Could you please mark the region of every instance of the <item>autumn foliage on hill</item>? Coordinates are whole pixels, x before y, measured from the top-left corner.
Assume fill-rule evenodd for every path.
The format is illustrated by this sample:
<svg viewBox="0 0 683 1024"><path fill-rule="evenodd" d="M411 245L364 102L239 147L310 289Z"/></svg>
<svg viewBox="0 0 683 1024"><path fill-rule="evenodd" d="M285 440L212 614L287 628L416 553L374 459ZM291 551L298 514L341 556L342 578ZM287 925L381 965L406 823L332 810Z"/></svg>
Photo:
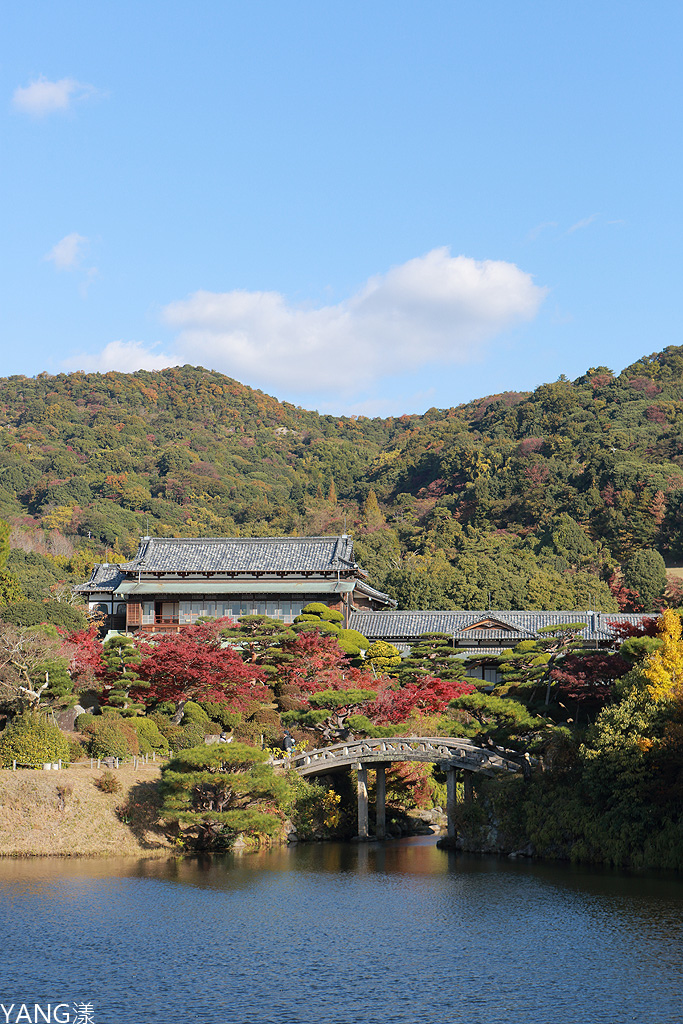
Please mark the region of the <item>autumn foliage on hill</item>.
<svg viewBox="0 0 683 1024"><path fill-rule="evenodd" d="M389 418L321 416L276 400L212 371L186 366L151 372L15 377L0 379L0 516L12 523L11 552L6 569L31 599L49 597L50 587L84 577L90 562L132 557L140 536L281 535L352 532L361 564L405 608L597 608L607 612L623 607L659 610L662 598L675 602L678 591L664 578L657 557L683 562L683 349L671 346L615 374L606 367L591 368L580 378L541 385L532 393L505 393L449 409Z"/></svg>

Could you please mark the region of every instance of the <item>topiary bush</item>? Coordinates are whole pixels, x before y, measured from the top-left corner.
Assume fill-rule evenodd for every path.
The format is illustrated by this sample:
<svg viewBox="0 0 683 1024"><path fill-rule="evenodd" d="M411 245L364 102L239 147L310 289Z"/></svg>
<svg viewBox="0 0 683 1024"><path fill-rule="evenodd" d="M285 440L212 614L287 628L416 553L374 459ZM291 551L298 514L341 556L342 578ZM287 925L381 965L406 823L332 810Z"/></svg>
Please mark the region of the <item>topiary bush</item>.
<svg viewBox="0 0 683 1024"><path fill-rule="evenodd" d="M74 683L68 671L68 663L66 659L52 659L35 666L30 672L31 682L38 688L44 684L47 678L49 684L45 696L55 700L72 695ZM76 703L77 697L73 694L72 703ZM59 701L62 705L69 702Z"/></svg>
<svg viewBox="0 0 683 1024"><path fill-rule="evenodd" d="M139 754L139 743L137 733L128 720L124 720L114 711L100 717L95 717L93 721L80 727L80 721L84 716L79 716L78 722L80 729L88 738L88 751L92 757L117 757L122 758Z"/></svg>
<svg viewBox="0 0 683 1024"><path fill-rule="evenodd" d="M195 723L203 725L208 724L210 720L209 716L199 703L192 701L187 701L183 709L182 725L186 725L191 723Z"/></svg>
<svg viewBox="0 0 683 1024"><path fill-rule="evenodd" d="M183 726L177 726L171 725L166 734L170 749L174 752L187 749L204 744L205 730L199 723L190 723Z"/></svg>
<svg viewBox="0 0 683 1024"><path fill-rule="evenodd" d="M370 646L370 641L362 634L358 631L353 629L345 629L343 628L338 631L337 640L339 645L344 652L352 657L359 657L363 651L367 651Z"/></svg>
<svg viewBox="0 0 683 1024"><path fill-rule="evenodd" d="M344 616L340 611L331 608L321 602L311 602L302 609L302 615L307 616L314 616L329 622L340 623L344 621Z"/></svg>
<svg viewBox="0 0 683 1024"><path fill-rule="evenodd" d="M135 731L138 737L139 751L142 754L149 754L155 752L164 752L169 750L169 743L165 736L161 733L156 723L150 719L145 717L138 717L127 720L127 722Z"/></svg>
<svg viewBox="0 0 683 1024"><path fill-rule="evenodd" d="M365 655L366 659L378 674L392 674L401 664L401 655L399 650L393 645L385 641L378 640L366 648Z"/></svg>
<svg viewBox="0 0 683 1024"><path fill-rule="evenodd" d="M296 632L317 631L327 635L337 636L339 632L339 627L335 624L314 616L302 615L296 617L291 628Z"/></svg>
<svg viewBox="0 0 683 1024"><path fill-rule="evenodd" d="M40 767L45 763L54 763L60 760L68 763L70 759L69 743L61 730L44 716L36 712L27 712L11 721L0 737L0 763L4 767L11 767L14 760L21 766Z"/></svg>
<svg viewBox="0 0 683 1024"><path fill-rule="evenodd" d="M86 712L77 716L75 720L75 729L80 732L84 732L87 726L89 726L96 722L99 717L90 713Z"/></svg>

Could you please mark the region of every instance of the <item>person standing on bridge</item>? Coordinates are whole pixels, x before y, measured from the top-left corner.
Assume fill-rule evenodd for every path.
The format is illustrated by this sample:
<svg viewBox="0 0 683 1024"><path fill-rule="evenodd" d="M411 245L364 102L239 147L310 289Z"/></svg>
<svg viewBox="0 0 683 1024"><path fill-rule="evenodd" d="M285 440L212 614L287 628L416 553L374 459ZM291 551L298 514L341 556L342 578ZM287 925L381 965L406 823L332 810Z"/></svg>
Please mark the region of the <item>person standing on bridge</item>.
<svg viewBox="0 0 683 1024"><path fill-rule="evenodd" d="M296 744L294 739L289 731L285 729L284 734L284 748L286 756L291 756L293 750Z"/></svg>

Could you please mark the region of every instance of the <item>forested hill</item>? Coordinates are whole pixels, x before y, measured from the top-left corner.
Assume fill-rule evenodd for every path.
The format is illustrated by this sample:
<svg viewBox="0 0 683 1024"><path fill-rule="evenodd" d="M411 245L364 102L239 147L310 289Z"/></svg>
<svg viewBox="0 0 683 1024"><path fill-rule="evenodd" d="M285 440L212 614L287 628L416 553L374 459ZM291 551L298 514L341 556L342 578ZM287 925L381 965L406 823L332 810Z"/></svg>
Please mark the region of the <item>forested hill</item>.
<svg viewBox="0 0 683 1024"><path fill-rule="evenodd" d="M192 536L350 532L356 537L358 554L376 584L395 595L403 607L528 608L650 606L659 601L663 584L661 554L672 564L683 558L683 347L669 347L630 366L617 376L601 366L572 382L563 378L528 393L506 393L449 409L389 419L324 416L276 400L215 372L188 366L155 372L21 376L0 379L0 516L11 523L13 552L7 565L31 597L47 585L48 576L81 576L88 561L131 557L141 534Z"/></svg>

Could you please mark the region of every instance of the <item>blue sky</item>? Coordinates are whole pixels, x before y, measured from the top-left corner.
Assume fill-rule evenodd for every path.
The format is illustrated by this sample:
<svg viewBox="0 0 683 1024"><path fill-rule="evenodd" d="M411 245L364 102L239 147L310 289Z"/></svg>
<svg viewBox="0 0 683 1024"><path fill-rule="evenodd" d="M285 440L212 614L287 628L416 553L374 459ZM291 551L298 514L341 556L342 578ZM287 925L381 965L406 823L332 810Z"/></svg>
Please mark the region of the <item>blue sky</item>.
<svg viewBox="0 0 683 1024"><path fill-rule="evenodd" d="M277 396L321 411L393 414L442 407L498 391L524 389L601 364L618 370L641 355L681 341L681 4L672 2L441 2L258 2L38 3L4 4L0 24L5 46L0 65L3 321L1 374L148 368L187 362L209 366Z"/></svg>

